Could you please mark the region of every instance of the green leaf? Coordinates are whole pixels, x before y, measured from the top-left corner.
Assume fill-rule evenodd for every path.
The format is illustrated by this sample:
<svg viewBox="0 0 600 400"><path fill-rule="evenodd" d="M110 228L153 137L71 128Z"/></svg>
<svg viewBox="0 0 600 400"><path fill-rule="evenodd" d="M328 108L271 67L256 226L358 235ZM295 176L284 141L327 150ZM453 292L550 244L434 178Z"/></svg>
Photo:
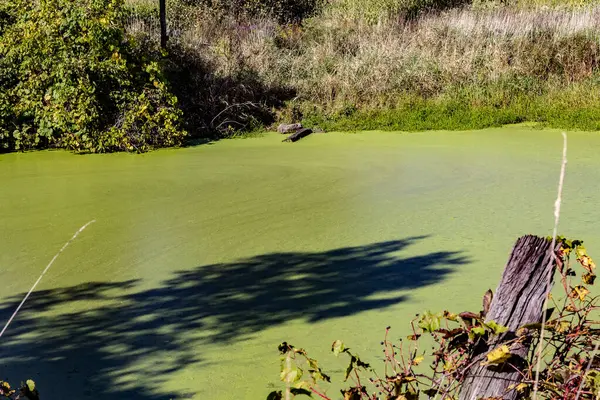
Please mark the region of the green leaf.
<svg viewBox="0 0 600 400"><path fill-rule="evenodd" d="M345 380L344 378L345 382L349 377L353 369L353 367L352 363L350 364L349 364L346 370L345 375Z"/></svg>
<svg viewBox="0 0 600 400"><path fill-rule="evenodd" d="M301 378L303 374L303 370L293 363L283 360L282 370L280 376L281 380L287 383L292 383L297 382Z"/></svg>
<svg viewBox="0 0 600 400"><path fill-rule="evenodd" d="M555 323L554 329L559 333L563 333L569 331L569 330L571 327L571 323L568 321L559 321L556 325Z"/></svg>
<svg viewBox="0 0 600 400"><path fill-rule="evenodd" d="M450 312L446 310L443 313L444 318L448 319L448 320L456 322L457 320L458 322L458 315Z"/></svg>
<svg viewBox="0 0 600 400"><path fill-rule="evenodd" d="M330 377L319 370L309 370L309 372L312 377L314 381L322 380L324 381L331 382L331 381Z"/></svg>
<svg viewBox="0 0 600 400"><path fill-rule="evenodd" d="M429 332L433 332L437 331L440 327L441 319L441 315L435 315L428 311L426 311L421 317L417 325L424 331Z"/></svg>
<svg viewBox="0 0 600 400"><path fill-rule="evenodd" d="M476 326L478 327L473 327L470 332L471 332L476 335L483 336L485 333L485 328L482 326Z"/></svg>
<svg viewBox="0 0 600 400"><path fill-rule="evenodd" d="M486 365L501 364L507 361L512 355L508 346L506 345L502 345L487 353L487 361L481 363L481 365Z"/></svg>
<svg viewBox="0 0 600 400"><path fill-rule="evenodd" d="M489 328L496 335L498 335L507 331L508 331L508 328L499 324L498 324L494 321L490 321L485 323L485 326Z"/></svg>
<svg viewBox="0 0 600 400"><path fill-rule="evenodd" d="M524 329L536 330L540 330L542 326L541 323L529 323L531 324L526 324L524 325L520 328L518 329L526 328Z"/></svg>
<svg viewBox="0 0 600 400"><path fill-rule="evenodd" d="M356 360L357 360L355 356L351 356L351 359L349 364L346 370L345 376L345 380L347 380L351 373L354 368Z"/></svg>
<svg viewBox="0 0 600 400"><path fill-rule="evenodd" d="M345 347L343 342L341 340L337 340L333 342L332 347L332 352L333 352L335 356L339 356L340 353L345 351Z"/></svg>
<svg viewBox="0 0 600 400"><path fill-rule="evenodd" d="M582 245L578 245L576 249L576 254L578 258L588 255L587 254L586 248Z"/></svg>
<svg viewBox="0 0 600 400"><path fill-rule="evenodd" d="M587 374L586 378L588 387L592 392L595 397L597 397L600 393L600 372L592 370Z"/></svg>
<svg viewBox="0 0 600 400"><path fill-rule="evenodd" d="M419 356L415 357L412 361L412 362L414 365L418 365L424 360L424 356Z"/></svg>
<svg viewBox="0 0 600 400"><path fill-rule="evenodd" d="M35 382L32 380L30 379L26 381L26 384L29 390L32 392L35 390Z"/></svg>
<svg viewBox="0 0 600 400"><path fill-rule="evenodd" d="M570 297L574 298L578 298L581 300L579 301L584 301L587 295L590 293L588 289L581 285L577 285L579 286L573 287L571 292L569 296Z"/></svg>
<svg viewBox="0 0 600 400"><path fill-rule="evenodd" d="M522 393L526 391L529 387L529 385L525 383L520 383L514 388L518 391L516 392Z"/></svg>

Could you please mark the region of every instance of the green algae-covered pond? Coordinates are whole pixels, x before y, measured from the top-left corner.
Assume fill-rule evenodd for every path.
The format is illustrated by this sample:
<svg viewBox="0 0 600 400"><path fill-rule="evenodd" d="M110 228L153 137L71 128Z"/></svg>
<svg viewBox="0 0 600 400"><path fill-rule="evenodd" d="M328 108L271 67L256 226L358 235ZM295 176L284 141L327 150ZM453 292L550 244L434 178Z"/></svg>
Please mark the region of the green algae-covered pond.
<svg viewBox="0 0 600 400"><path fill-rule="evenodd" d="M88 220L97 220L60 256L0 342L0 376L14 382L33 377L45 399L73 398L150 400L176 398L211 399L262 399L278 384L278 344L284 340L307 349L330 371L338 371L342 365L327 352L334 339L342 339L366 360L376 361L384 328L390 324L398 337L407 333L406 321L425 309L478 310L483 291L496 286L514 240L523 233L550 235L562 144L560 132L517 126L469 132L317 134L294 144L283 143L275 133L258 138L222 141L209 145L137 155L75 155L61 151L0 155L0 315L2 325L58 249ZM585 240L591 255L600 254L600 188L600 134L575 132L569 134L569 154L560 233Z"/></svg>

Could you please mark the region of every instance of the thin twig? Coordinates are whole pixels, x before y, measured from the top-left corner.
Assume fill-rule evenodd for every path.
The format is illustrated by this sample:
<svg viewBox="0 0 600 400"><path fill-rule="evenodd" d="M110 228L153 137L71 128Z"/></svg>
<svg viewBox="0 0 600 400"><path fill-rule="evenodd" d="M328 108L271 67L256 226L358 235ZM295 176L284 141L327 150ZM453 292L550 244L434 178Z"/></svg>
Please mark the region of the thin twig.
<svg viewBox="0 0 600 400"><path fill-rule="evenodd" d="M256 103L249 101L248 102L240 103L236 103L228 106L217 114L211 121L210 126L213 126L215 120L222 114L232 108L237 107L242 107L247 106L258 107L260 106Z"/></svg>
<svg viewBox="0 0 600 400"><path fill-rule="evenodd" d="M331 399L318 391L315 388L311 387L310 386L310 390L314 393L316 394L323 399L327 400L331 400Z"/></svg>
<svg viewBox="0 0 600 400"><path fill-rule="evenodd" d="M247 126L247 124L243 124L239 122L232 120L227 119L223 121L213 129L217 130L220 129L222 125L227 124L236 124L243 127L243 128Z"/></svg>
<svg viewBox="0 0 600 400"><path fill-rule="evenodd" d="M443 374L438 387L439 389L440 390L436 391L435 397L434 395L434 400L437 400L438 395L440 392L442 388L443 383L446 376L444 375ZM431 398L429 395L428 398ZM443 400L443 397L442 398Z"/></svg>
<svg viewBox="0 0 600 400"><path fill-rule="evenodd" d="M0 334L0 339L5 332L22 307L41 280L42 278L49 269L54 262L58 257L79 234L80 233L91 224L95 222L95 220L92 220L82 226L78 231L77 230L70 240L68 240L52 259L43 271L37 280L23 299L19 305L5 325Z"/></svg>
<svg viewBox="0 0 600 400"><path fill-rule="evenodd" d="M554 207L554 215L555 219L551 245L550 249L551 255L549 262L550 266L549 270L551 271L548 276L546 285L549 287L553 275L551 266L556 258L555 250L558 225L560 216L560 210L562 199L562 195L567 159L567 136L565 132L563 132L563 148L561 169L558 187L558 192ZM548 296L545 296L542 315L542 322L539 341L537 351L537 360L535 377L533 395L533 400L537 400L537 395L539 380L539 374L541 366L541 355L543 347L546 319L546 314L548 303Z"/></svg>

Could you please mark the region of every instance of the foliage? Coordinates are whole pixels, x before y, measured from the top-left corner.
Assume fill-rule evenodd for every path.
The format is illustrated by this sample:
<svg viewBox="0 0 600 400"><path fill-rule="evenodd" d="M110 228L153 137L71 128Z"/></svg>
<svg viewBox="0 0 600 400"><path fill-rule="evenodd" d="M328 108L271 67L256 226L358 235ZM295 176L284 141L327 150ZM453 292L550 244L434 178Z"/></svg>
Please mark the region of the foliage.
<svg viewBox="0 0 600 400"><path fill-rule="evenodd" d="M375 23L390 18L401 17L409 19L413 19L421 15L432 12L437 12L445 10L464 6L471 3L471 0L334 0L329 2L326 8L326 12L334 14L350 16L363 19L371 23Z"/></svg>
<svg viewBox="0 0 600 400"><path fill-rule="evenodd" d="M600 366L593 352L594 345L600 340L600 322L594 319L599 308L598 297L591 296L589 288L595 281L595 264L587 253L582 241L558 237L557 267L565 298L548 297L553 306L546 311L547 319L544 338L540 338L541 324L531 324L521 327L514 332L507 332L507 328L485 318L492 298L491 290L484 296L483 309L480 313L464 312L456 314L446 311L435 314L428 312L418 316L410 323L412 334L396 343L389 339L390 326L386 328L385 337L381 343L384 355L384 374L380 375L376 370L352 353L338 340L332 346L332 352L336 355L344 354L351 358L345 374L344 382L351 378L350 388L341 390L344 400L373 399L390 399L417 400L421 394L430 397L441 395L441 399L456 399L463 383L472 366L477 363L518 370L522 380L508 388L517 392L517 398L528 398L535 382L536 348L541 339L543 343L538 395L542 398L555 399L576 399L580 387L582 399L597 398L600 394ZM286 384L286 400L294 397L293 389L302 389L318 395L321 399L331 399L321 385L331 380L322 371L315 360L309 358L306 352L285 343L278 348L282 354L282 379ZM498 345L485 354L480 355L477 348L499 335L503 335ZM305 380L302 373L291 373L300 370L298 358L306 360L311 367L309 377ZM526 359L518 362L511 350L523 346L530 349ZM569 261L572 254L584 270L580 282L576 282L576 271ZM424 336L433 339L436 346L431 354L422 349ZM270 394L272 399L282 399L284 392L276 391ZM430 372L419 366L425 359L430 363Z"/></svg>
<svg viewBox="0 0 600 400"><path fill-rule="evenodd" d="M523 8L548 7L569 9L592 6L598 4L598 0L476 0L474 3L501 6L509 5L514 7Z"/></svg>
<svg viewBox="0 0 600 400"><path fill-rule="evenodd" d="M254 17L261 16L274 18L282 23L299 22L317 13L325 5L326 0L224 0L181 0L185 3L204 6L216 11L227 14L232 14L239 17L244 16L249 16Z"/></svg>
<svg viewBox="0 0 600 400"><path fill-rule="evenodd" d="M477 88L473 86L458 90L450 89L448 94L430 99L424 99L417 96L406 96L398 98L394 107L377 109L369 106L346 113L333 112L314 104L304 104L300 107L301 121L306 126L317 125L327 131L382 130L412 131L478 129L527 122L535 123L543 127L596 131L600 129L600 100L592 95L597 91L595 84L589 84L562 89L552 89L540 95L533 93L503 93L507 96L500 103L495 98L502 96L495 87L489 87L489 97L479 97Z"/></svg>
<svg viewBox="0 0 600 400"><path fill-rule="evenodd" d="M185 134L178 126L181 114L177 107L177 100L167 87L155 54L140 49L124 32L124 8L121 0L42 0L34 2L26 0L0 0L2 23L0 42L0 150L19 150L52 146L92 152L123 151L144 151L152 148L179 144Z"/></svg>
<svg viewBox="0 0 600 400"><path fill-rule="evenodd" d="M411 19L433 12L438 12L455 8L496 9L508 8L517 9L533 9L543 7L561 8L571 10L577 8L584 8L600 4L599 0L329 0L324 7L324 12L335 14L342 18L361 18L371 23L376 23L389 18L397 18L398 16Z"/></svg>
<svg viewBox="0 0 600 400"><path fill-rule="evenodd" d="M165 61L165 73L179 101L179 106L185 115L184 126L192 137L217 138L234 136L240 132L253 132L264 126L275 122L274 109L281 108L285 100L293 97L294 91L283 87L272 87L259 80L254 72L249 67L238 64L234 74L222 74L218 67L189 49L172 43L170 58ZM230 46L224 45L225 50Z"/></svg>
<svg viewBox="0 0 600 400"><path fill-rule="evenodd" d="M301 122L328 130L382 129L389 130L474 129L528 121L558 128L600 130L600 101L596 95L600 82L599 6L597 0L569 1L568 8L530 8L521 5L554 0L479 1L480 6L455 8L462 0L196 0L168 1L169 54L158 51L158 4L149 0L127 0L129 8L125 10L121 0L41 0L37 2L0 0L0 151L61 147L85 152L138 151L179 144L186 138L210 138L230 136L281 122Z"/></svg>
<svg viewBox="0 0 600 400"><path fill-rule="evenodd" d="M29 379L25 383L21 383L19 390L12 389L9 383L4 381L0 381L0 398L9 399L17 399L40 400L39 393L33 380Z"/></svg>
<svg viewBox="0 0 600 400"><path fill-rule="evenodd" d="M401 5L399 0L373 1L334 0L327 3L321 13L297 23L285 24L266 16L239 16L232 12L211 11L206 5L183 8L173 3L169 11L171 72L169 79L184 111L187 130L198 136L222 137L234 130L252 130L261 125L295 122L330 130L380 129L389 130L475 129L521 122L533 122L557 128L600 130L600 100L596 94L600 83L600 40L599 7L564 9L524 9L502 6L481 9L461 8L435 13L424 13L410 20L392 13L380 18L381 10ZM158 26L131 23L129 29L157 40Z"/></svg>

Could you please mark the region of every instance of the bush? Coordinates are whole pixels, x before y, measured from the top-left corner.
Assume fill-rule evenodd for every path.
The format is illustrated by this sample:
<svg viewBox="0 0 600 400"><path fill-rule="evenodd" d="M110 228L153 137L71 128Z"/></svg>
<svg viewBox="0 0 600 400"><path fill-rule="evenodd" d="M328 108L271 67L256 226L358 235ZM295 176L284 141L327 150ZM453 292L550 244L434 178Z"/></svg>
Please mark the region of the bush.
<svg viewBox="0 0 600 400"><path fill-rule="evenodd" d="M157 52L141 51L139 45L124 34L125 13L122 0L42 0L35 2L24 0L0 0L0 149L9 150L55 147L94 152L121 151L143 151L153 148L179 144L186 133L178 128L181 112L177 107L177 99L169 90L160 72Z"/></svg>
<svg viewBox="0 0 600 400"><path fill-rule="evenodd" d="M326 0L222 0L182 0L184 3L205 6L212 10L221 12L232 15L250 17L268 17L277 19L280 23L299 22L314 15L321 10Z"/></svg>

